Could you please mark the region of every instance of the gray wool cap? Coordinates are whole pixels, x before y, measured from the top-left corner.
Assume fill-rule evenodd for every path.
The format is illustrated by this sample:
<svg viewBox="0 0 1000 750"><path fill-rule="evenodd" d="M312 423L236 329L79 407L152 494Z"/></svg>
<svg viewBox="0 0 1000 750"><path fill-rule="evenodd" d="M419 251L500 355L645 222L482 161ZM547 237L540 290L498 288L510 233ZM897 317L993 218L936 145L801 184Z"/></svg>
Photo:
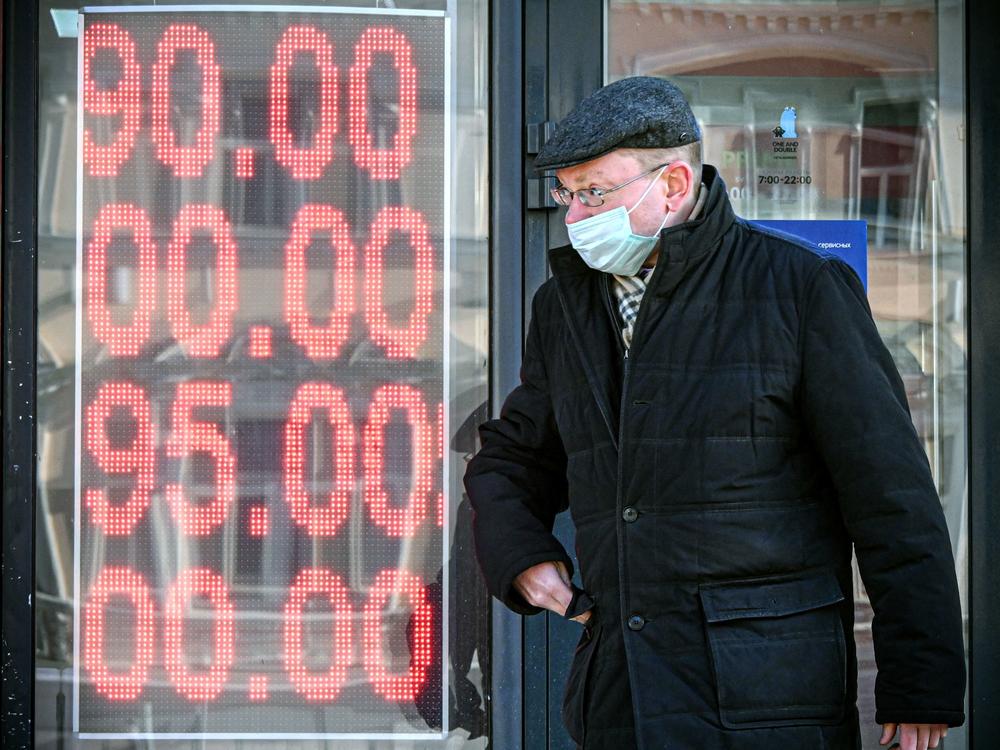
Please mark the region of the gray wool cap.
<svg viewBox="0 0 1000 750"><path fill-rule="evenodd" d="M671 148L701 140L701 132L690 106L681 91L666 79L644 76L636 76L622 79L600 88L582 100L558 125L555 132L536 157L534 166L537 171L557 169L589 161L619 148Z"/></svg>

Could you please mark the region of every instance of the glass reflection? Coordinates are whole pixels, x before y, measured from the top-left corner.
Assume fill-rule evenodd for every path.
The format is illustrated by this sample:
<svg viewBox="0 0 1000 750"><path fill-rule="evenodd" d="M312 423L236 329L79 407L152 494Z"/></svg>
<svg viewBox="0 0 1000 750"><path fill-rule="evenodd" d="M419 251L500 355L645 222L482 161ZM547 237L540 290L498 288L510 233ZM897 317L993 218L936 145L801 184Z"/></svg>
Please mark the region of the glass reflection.
<svg viewBox="0 0 1000 750"><path fill-rule="evenodd" d="M719 167L737 214L752 219L860 219L867 222L869 298L876 322L904 380L914 424L927 450L951 534L965 616L967 591L966 410L964 55L964 6L961 1L891 0L879 3L771 2L724 3L711 0L689 3L654 0L608 0L605 72L608 81L632 75L667 76L684 90L703 129L705 160ZM856 571L856 635L859 663L859 709L865 750L879 748L872 693L876 671L871 638L871 607ZM944 747L967 747L965 728L950 729Z"/></svg>

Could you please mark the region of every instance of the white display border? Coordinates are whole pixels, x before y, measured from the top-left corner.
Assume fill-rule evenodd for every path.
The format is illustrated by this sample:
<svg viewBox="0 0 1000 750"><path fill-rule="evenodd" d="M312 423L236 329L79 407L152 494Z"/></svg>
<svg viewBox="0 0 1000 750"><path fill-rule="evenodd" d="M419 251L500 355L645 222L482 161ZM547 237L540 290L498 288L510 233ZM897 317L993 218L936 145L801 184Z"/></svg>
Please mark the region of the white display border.
<svg viewBox="0 0 1000 750"><path fill-rule="evenodd" d="M82 616L80 586L81 572L81 526L83 522L81 497L82 459L82 374L83 276L83 230L82 221L83 185L83 104L82 100L84 47L83 43L84 15L77 14L77 93L78 99L77 116L76 195L75 319L74 410L74 569L73 595L74 599L73 622L73 692L72 725L74 732L78 732L79 724L80 646L81 620Z"/></svg>
<svg viewBox="0 0 1000 750"><path fill-rule="evenodd" d="M450 502L450 459L446 435L450 435L451 333L451 259L456 248L451 226L451 220L454 210L452 191L452 125L457 122L457 101L452 92L453 71L452 34L457 27L454 0L448 0L448 10L444 17L444 127L443 138L444 142L443 249L442 371L443 375L441 433L438 438L441 445L442 477L441 482L443 523L441 529L442 552L441 631L441 676L442 724L441 737L446 738L449 732L449 660L450 542L451 513Z"/></svg>
<svg viewBox="0 0 1000 750"><path fill-rule="evenodd" d="M85 7L80 10L81 14L119 13L153 13L176 12L192 13L201 12L252 12L300 14L332 13L358 15L424 16L425 17L447 17L447 11L436 10L379 8L335 6L279 5L257 5L217 4L219 5L119 6L99 6Z"/></svg>
<svg viewBox="0 0 1000 750"><path fill-rule="evenodd" d="M76 263L75 274L76 310L75 333L76 358L74 383L75 395L74 468L74 640L72 728L78 739L214 740L446 740L449 733L449 634L450 490L450 463L446 441L442 461L443 524L442 529L441 655L442 728L440 732L362 733L298 733L264 732L260 733L88 732L79 732L81 596L80 591L81 561L82 392L83 270L83 129L84 111L82 102L84 14L227 12L301 14L339 14L435 17L444 19L444 51L444 157L442 206L443 296L442 326L443 332L443 402L442 431L448 434L450 423L451 256L455 249L451 231L452 203L452 125L456 118L457 104L452 91L453 64L452 40L455 0L448 0L448 11L407 9L282 5L120 6L84 7L78 13L77 78L78 105L77 110L76 228Z"/></svg>

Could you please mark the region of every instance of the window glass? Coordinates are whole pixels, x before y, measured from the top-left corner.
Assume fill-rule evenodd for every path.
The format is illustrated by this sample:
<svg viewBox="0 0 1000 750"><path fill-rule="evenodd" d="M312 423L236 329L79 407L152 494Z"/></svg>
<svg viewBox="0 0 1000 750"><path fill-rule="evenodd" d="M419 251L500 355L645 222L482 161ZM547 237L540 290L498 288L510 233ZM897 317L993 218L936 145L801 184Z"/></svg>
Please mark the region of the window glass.
<svg viewBox="0 0 1000 750"><path fill-rule="evenodd" d="M38 439L35 732L38 746L94 748L284 747L487 747L488 601L476 570L461 479L488 396L486 2L403 1L306 7L91 4L86 9L40 3Z"/></svg>
<svg viewBox="0 0 1000 750"><path fill-rule="evenodd" d="M703 128L704 160L719 167L737 213L752 220L861 220L867 223L867 273L869 300L879 329L902 375L915 427L927 451L950 530L965 617L967 623L966 379L964 65L964 8L961 0L924 0L751 2L610 0L607 6L606 76L609 81L632 75L667 76L684 90ZM865 750L878 748L879 728L874 722L873 690L876 671L871 636L872 612L859 575L855 579L861 725ZM950 729L944 747L967 747L965 728Z"/></svg>

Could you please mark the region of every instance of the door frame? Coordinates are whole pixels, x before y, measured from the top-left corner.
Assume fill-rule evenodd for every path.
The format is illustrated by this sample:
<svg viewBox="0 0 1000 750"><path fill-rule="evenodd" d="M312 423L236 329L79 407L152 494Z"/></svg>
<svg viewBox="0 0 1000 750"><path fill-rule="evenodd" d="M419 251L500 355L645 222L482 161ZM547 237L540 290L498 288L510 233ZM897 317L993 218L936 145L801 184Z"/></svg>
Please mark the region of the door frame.
<svg viewBox="0 0 1000 750"><path fill-rule="evenodd" d="M3 450L3 482L0 514L0 564L2 571L0 591L3 678L0 682L0 743L4 748L28 750L33 741L34 649L34 511L37 457L35 438L36 392L35 383L36 361L37 203L37 6L35 2L2 2L2 204L2 283L3 367L1 409Z"/></svg>
<svg viewBox="0 0 1000 750"><path fill-rule="evenodd" d="M489 83L490 135L489 180L490 214L489 353L490 416L497 416L504 397L518 384L524 325L522 318L523 275L522 260L524 244L522 227L523 119L522 99L523 73L523 15L521 3L490 0L490 79ZM523 692L524 619L491 598L490 638L491 682L489 686L490 728L494 748L524 749L522 716L525 704Z"/></svg>
<svg viewBox="0 0 1000 750"><path fill-rule="evenodd" d="M1000 147L995 136L995 124L1000 121L1000 50L995 43L1000 24L994 3L987 0L968 0L966 7L966 122L968 255L966 269L968 284L968 351L969 623L968 640L969 662L969 746L978 750L1000 746L1000 599L1000 501L1000 392L993 377L1000 371L1000 254L996 239L1000 234L1000 213L996 209L1000 195L998 183L986 166L1000 163Z"/></svg>

